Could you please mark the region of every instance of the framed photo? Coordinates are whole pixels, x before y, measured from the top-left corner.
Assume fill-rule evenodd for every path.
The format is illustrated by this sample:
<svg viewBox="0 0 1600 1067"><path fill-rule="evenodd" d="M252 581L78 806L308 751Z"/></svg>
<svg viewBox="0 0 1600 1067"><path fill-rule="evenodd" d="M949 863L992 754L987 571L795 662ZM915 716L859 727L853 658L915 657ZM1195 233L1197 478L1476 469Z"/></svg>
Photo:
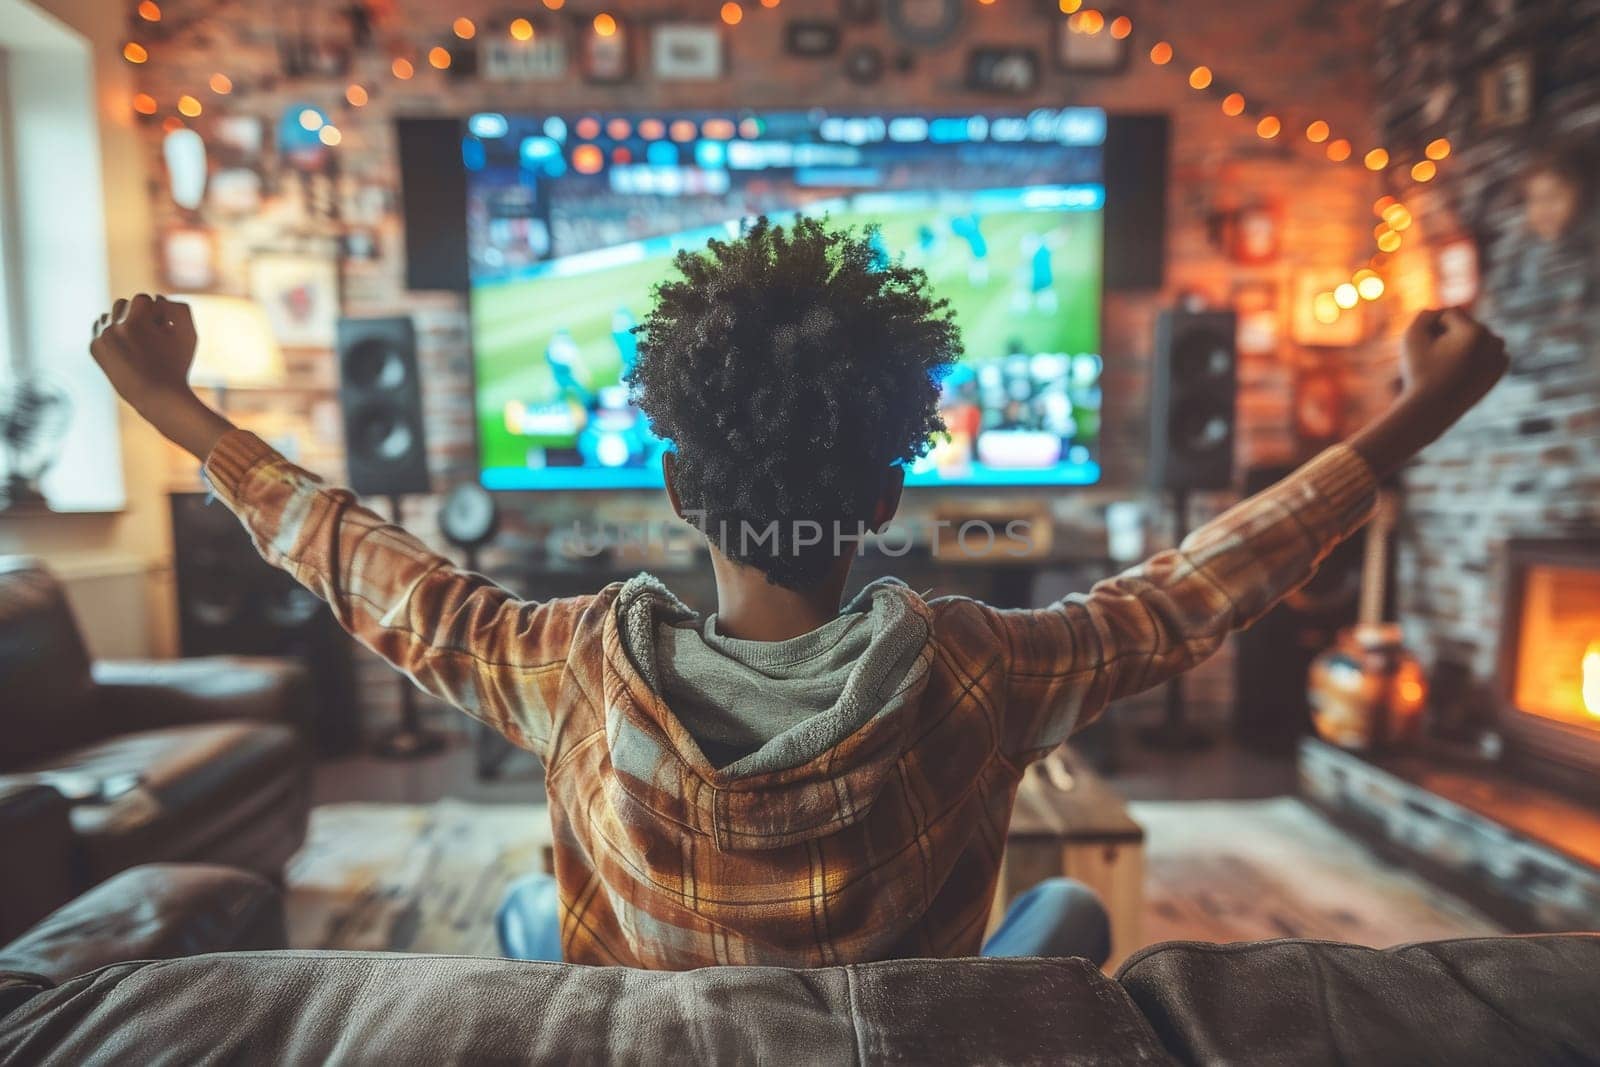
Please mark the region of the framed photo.
<svg viewBox="0 0 1600 1067"><path fill-rule="evenodd" d="M1478 75L1478 110L1481 123L1487 127L1501 127L1522 125L1528 122L1533 113L1535 92L1535 66L1531 52L1525 50L1512 53L1491 64Z"/></svg>
<svg viewBox="0 0 1600 1067"><path fill-rule="evenodd" d="M842 36L840 27L837 22L811 19L795 19L789 21L785 27L784 42L786 54L799 57L818 58L834 55L838 52Z"/></svg>
<svg viewBox="0 0 1600 1067"><path fill-rule="evenodd" d="M216 284L216 250L211 231L195 227L184 227L165 231L160 240L161 269L167 288L177 291L201 291L209 289Z"/></svg>
<svg viewBox="0 0 1600 1067"><path fill-rule="evenodd" d="M1274 262L1279 258L1281 243L1280 211L1276 205L1268 203L1254 203L1232 212L1225 217L1223 227L1223 245L1230 258L1238 263L1246 265L1262 265Z"/></svg>
<svg viewBox="0 0 1600 1067"><path fill-rule="evenodd" d="M627 81L632 75L632 62L630 44L630 31L627 23L619 17L615 19L615 30L609 35L603 35L591 26L586 32L583 48L584 66L584 76L587 81L598 84L617 84Z"/></svg>
<svg viewBox="0 0 1600 1067"><path fill-rule="evenodd" d="M969 53L967 67L967 85L972 90L1009 95L1028 95L1036 89L1040 80L1040 54L1034 49L1022 47L977 47Z"/></svg>
<svg viewBox="0 0 1600 1067"><path fill-rule="evenodd" d="M1302 365L1296 368L1294 384L1294 401L1293 412L1295 432L1301 443L1317 449L1338 441L1344 434L1344 394L1339 374L1328 366Z"/></svg>
<svg viewBox="0 0 1600 1067"><path fill-rule="evenodd" d="M667 23L655 28L652 35L653 74L660 80L715 80L723 75L723 40L720 30L713 25L689 23Z"/></svg>
<svg viewBox="0 0 1600 1067"><path fill-rule="evenodd" d="M1128 38L1117 39L1105 28L1094 34L1079 32L1070 18L1058 18L1055 28L1055 64L1059 70L1071 73L1105 75L1122 73L1128 65L1130 53Z"/></svg>
<svg viewBox="0 0 1600 1067"><path fill-rule="evenodd" d="M297 253L267 253L257 255L250 263L250 288L252 298L264 308L276 338L284 348L331 348L335 344L339 305L338 262L331 256L323 257Z"/></svg>
<svg viewBox="0 0 1600 1067"><path fill-rule="evenodd" d="M527 40L517 40L507 32L486 35L481 47L480 66L483 80L497 82L522 82L559 80L567 75L570 61L570 44L564 23L545 19L532 19L533 36Z"/></svg>
<svg viewBox="0 0 1600 1067"><path fill-rule="evenodd" d="M887 20L894 31L906 44L921 47L934 47L946 43L960 27L964 0L885 0Z"/></svg>
<svg viewBox="0 0 1600 1067"><path fill-rule="evenodd" d="M1470 237L1462 235L1439 243L1434 250L1435 286L1435 303L1442 307L1470 307L1476 300L1480 291L1479 257L1476 242Z"/></svg>

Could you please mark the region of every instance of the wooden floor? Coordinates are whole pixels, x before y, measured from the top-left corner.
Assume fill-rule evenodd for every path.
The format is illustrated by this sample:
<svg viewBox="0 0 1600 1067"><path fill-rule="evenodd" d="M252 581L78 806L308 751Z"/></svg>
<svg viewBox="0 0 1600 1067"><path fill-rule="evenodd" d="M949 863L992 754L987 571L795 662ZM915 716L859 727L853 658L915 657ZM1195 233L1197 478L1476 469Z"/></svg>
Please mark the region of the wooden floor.
<svg viewBox="0 0 1600 1067"><path fill-rule="evenodd" d="M1128 800L1256 799L1296 794L1296 773L1293 757L1264 755L1244 748L1225 736L1200 751L1174 753L1152 750L1141 744L1132 728L1113 729L1085 748L1092 761ZM361 801L393 803L430 803L447 797L481 803L525 803L543 800L542 769L528 753L511 751L497 780L479 781L475 775L472 738L461 725L451 724L448 734L452 743L441 753L414 761L392 761L365 754L323 762L318 766L314 783L315 804Z"/></svg>

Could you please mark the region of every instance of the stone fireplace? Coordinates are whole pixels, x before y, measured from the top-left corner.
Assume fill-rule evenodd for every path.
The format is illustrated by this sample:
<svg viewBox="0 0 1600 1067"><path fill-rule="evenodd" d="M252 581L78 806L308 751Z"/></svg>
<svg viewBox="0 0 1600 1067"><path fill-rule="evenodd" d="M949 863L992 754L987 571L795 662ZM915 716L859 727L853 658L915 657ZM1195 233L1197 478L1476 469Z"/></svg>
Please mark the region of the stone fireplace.
<svg viewBox="0 0 1600 1067"><path fill-rule="evenodd" d="M1500 650L1500 727L1507 744L1507 756L1524 767L1547 768L1569 782L1593 790L1594 775L1600 771L1600 540L1511 540L1505 547L1506 584Z"/></svg>

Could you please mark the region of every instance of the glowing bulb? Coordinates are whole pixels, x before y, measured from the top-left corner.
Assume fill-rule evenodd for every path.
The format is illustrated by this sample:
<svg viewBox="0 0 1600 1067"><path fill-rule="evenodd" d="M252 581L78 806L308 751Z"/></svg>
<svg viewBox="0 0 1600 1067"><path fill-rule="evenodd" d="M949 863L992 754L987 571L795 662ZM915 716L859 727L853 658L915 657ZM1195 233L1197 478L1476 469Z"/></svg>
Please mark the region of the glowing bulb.
<svg viewBox="0 0 1600 1067"><path fill-rule="evenodd" d="M1361 278L1355 283L1359 296L1363 299L1370 301L1376 300L1382 296L1385 290L1385 283L1376 273L1369 270L1365 272L1366 276Z"/></svg>
<svg viewBox="0 0 1600 1067"><path fill-rule="evenodd" d="M1315 120L1307 126L1306 133L1307 139L1313 143L1321 143L1327 140L1331 131L1328 123L1322 120Z"/></svg>
<svg viewBox="0 0 1600 1067"><path fill-rule="evenodd" d="M155 98L147 93L139 93L133 99L132 106L136 113L147 116L155 114L158 109L158 104Z"/></svg>
<svg viewBox="0 0 1600 1067"><path fill-rule="evenodd" d="M1435 177L1437 169L1436 164L1430 160L1421 160L1411 168L1411 178L1420 183L1428 182Z"/></svg>
<svg viewBox="0 0 1600 1067"><path fill-rule="evenodd" d="M725 24L732 26L739 24L743 18L743 10L740 4L730 1L722 5L720 12L720 17Z"/></svg>
<svg viewBox="0 0 1600 1067"><path fill-rule="evenodd" d="M1397 203L1396 199L1392 196L1386 195L1379 198L1374 202L1373 209L1374 214L1381 217L1388 208Z"/></svg>
<svg viewBox="0 0 1600 1067"><path fill-rule="evenodd" d="M1430 160L1439 161L1448 157L1452 150L1451 143L1445 138L1440 137L1428 143L1424 151L1425 156Z"/></svg>
<svg viewBox="0 0 1600 1067"><path fill-rule="evenodd" d="M325 145L332 147L339 145L342 140L342 134L335 126L329 125L324 125L318 132L318 139Z"/></svg>
<svg viewBox="0 0 1600 1067"><path fill-rule="evenodd" d="M565 4L565 0L543 0L544 6L548 9L554 11L561 10Z"/></svg>
<svg viewBox="0 0 1600 1067"><path fill-rule="evenodd" d="M317 131L325 125L326 120L320 112L313 108L305 108L298 114L298 123L305 130L311 132Z"/></svg>
<svg viewBox="0 0 1600 1067"><path fill-rule="evenodd" d="M1281 122L1276 116L1268 115L1261 118L1257 124L1256 131L1259 137L1270 140L1278 136L1281 131Z"/></svg>
<svg viewBox="0 0 1600 1067"><path fill-rule="evenodd" d="M359 84L353 83L347 87L345 95L347 102L354 107L361 107L366 105L370 99L368 91Z"/></svg>
<svg viewBox="0 0 1600 1067"><path fill-rule="evenodd" d="M122 54L126 61L135 64L141 64L147 61L149 57L147 49L139 43L131 41L125 44Z"/></svg>
<svg viewBox="0 0 1600 1067"><path fill-rule="evenodd" d="M1059 0L1059 9L1061 13L1070 15L1075 13L1082 7L1082 0Z"/></svg>
<svg viewBox="0 0 1600 1067"><path fill-rule="evenodd" d="M1582 682L1581 687L1582 701L1585 711L1592 716L1600 717L1600 640L1590 641L1581 661Z"/></svg>
<svg viewBox="0 0 1600 1067"><path fill-rule="evenodd" d="M1402 231L1409 227L1413 220L1411 213L1402 204L1396 203L1385 209L1382 216L1385 223L1392 229L1396 231Z"/></svg>
<svg viewBox="0 0 1600 1067"><path fill-rule="evenodd" d="M1077 28L1079 32L1089 35L1096 35L1105 27L1105 17L1098 9L1084 9L1077 17L1079 21Z"/></svg>
<svg viewBox="0 0 1600 1067"><path fill-rule="evenodd" d="M152 0L142 0L137 9L138 16L145 21L152 22L159 22L163 16L159 4Z"/></svg>
<svg viewBox="0 0 1600 1067"><path fill-rule="evenodd" d="M1110 36L1114 39L1125 39L1130 36L1133 28L1132 20L1126 15L1115 17L1111 22L1109 28Z"/></svg>
<svg viewBox="0 0 1600 1067"><path fill-rule="evenodd" d="M1189 77L1189 83L1195 90L1203 90L1212 84L1213 74L1208 67L1202 65L1194 68Z"/></svg>
<svg viewBox="0 0 1600 1067"><path fill-rule="evenodd" d="M1372 171L1381 171L1386 168L1389 162L1389 155L1384 148L1374 148L1365 155L1363 161L1365 167Z"/></svg>
<svg viewBox="0 0 1600 1067"><path fill-rule="evenodd" d="M1346 310L1354 308L1359 301L1359 295L1356 285L1347 282L1339 285L1333 291L1334 300L1339 307Z"/></svg>
<svg viewBox="0 0 1600 1067"><path fill-rule="evenodd" d="M1327 158L1334 162L1342 162L1348 159L1352 152L1351 143L1346 139L1340 138L1329 143L1326 149Z"/></svg>
<svg viewBox="0 0 1600 1067"><path fill-rule="evenodd" d="M203 109L200 101L192 95L184 95L179 98L177 105L178 111L183 115L190 118L198 117L202 113Z"/></svg>
<svg viewBox="0 0 1600 1067"><path fill-rule="evenodd" d="M617 21L611 14L602 12L593 18L593 28L600 37L611 37L617 32Z"/></svg>
<svg viewBox="0 0 1600 1067"><path fill-rule="evenodd" d="M530 20L520 17L512 20L508 28L509 35L516 41L527 41L532 39L534 35L534 28Z"/></svg>
<svg viewBox="0 0 1600 1067"><path fill-rule="evenodd" d="M1159 66L1169 64L1173 58L1173 47L1167 42L1161 41L1153 45L1148 56L1152 63Z"/></svg>
<svg viewBox="0 0 1600 1067"><path fill-rule="evenodd" d="M398 79L403 80L407 80L412 78L414 74L414 66L410 61L404 58L396 58L392 63L391 68L393 75Z"/></svg>
<svg viewBox="0 0 1600 1067"><path fill-rule="evenodd" d="M1392 253L1398 250L1402 242L1400 235L1394 231L1390 230L1377 239L1377 246L1383 253Z"/></svg>
<svg viewBox="0 0 1600 1067"><path fill-rule="evenodd" d="M1317 294L1313 301L1313 315L1318 322L1324 324L1331 324L1337 321L1341 312L1333 293L1327 291Z"/></svg>
<svg viewBox="0 0 1600 1067"><path fill-rule="evenodd" d="M1245 110L1245 98L1239 92L1234 92L1227 95L1222 101L1221 108L1225 115L1236 116Z"/></svg>
<svg viewBox="0 0 1600 1067"><path fill-rule="evenodd" d="M429 64L436 69L443 70L449 68L451 64L451 56L448 50L441 46L435 46L428 51L427 58Z"/></svg>
<svg viewBox="0 0 1600 1067"><path fill-rule="evenodd" d="M760 0L761 6L768 9L773 9L779 6L780 0ZM986 2L990 3L994 2L994 0L986 0Z"/></svg>
<svg viewBox="0 0 1600 1067"><path fill-rule="evenodd" d="M452 24L452 30L456 37L463 40L469 40L475 37L477 31L475 24L469 17L457 17Z"/></svg>
<svg viewBox="0 0 1600 1067"><path fill-rule="evenodd" d="M220 95L224 95L229 94L232 90L233 84L230 78L224 74L219 72L213 74L209 80L209 85L212 91Z"/></svg>

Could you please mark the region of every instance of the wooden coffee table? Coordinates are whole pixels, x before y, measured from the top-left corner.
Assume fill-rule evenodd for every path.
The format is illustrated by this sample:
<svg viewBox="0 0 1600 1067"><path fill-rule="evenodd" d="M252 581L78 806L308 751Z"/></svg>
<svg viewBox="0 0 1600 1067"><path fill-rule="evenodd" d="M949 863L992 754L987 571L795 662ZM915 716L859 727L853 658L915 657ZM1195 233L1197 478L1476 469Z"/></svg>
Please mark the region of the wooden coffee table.
<svg viewBox="0 0 1600 1067"><path fill-rule="evenodd" d="M1112 941L1108 971L1141 945L1144 871L1144 830L1130 815L1123 797L1065 746L1027 770L1019 789L1008 834L990 926L992 930L1015 897L1048 877L1067 876L1094 888L1109 912Z"/></svg>

